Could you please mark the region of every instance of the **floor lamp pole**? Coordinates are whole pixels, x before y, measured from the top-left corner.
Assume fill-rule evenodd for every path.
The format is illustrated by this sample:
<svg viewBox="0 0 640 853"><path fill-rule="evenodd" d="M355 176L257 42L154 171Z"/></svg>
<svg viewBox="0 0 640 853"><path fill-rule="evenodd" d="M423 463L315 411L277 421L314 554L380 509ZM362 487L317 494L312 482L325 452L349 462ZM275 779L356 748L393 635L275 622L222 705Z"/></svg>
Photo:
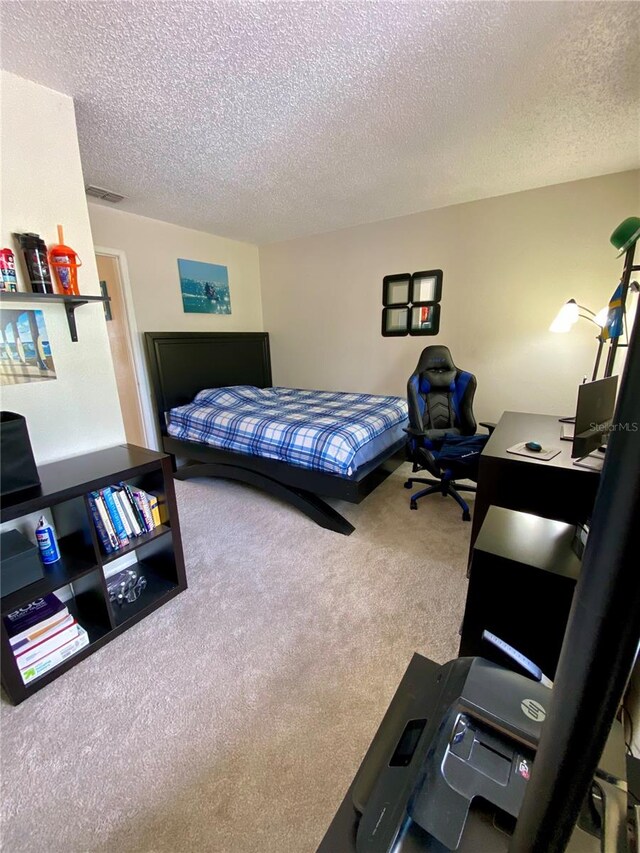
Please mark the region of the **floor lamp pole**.
<svg viewBox="0 0 640 853"><path fill-rule="evenodd" d="M601 334L597 337L598 343L598 347L592 377L592 381L596 381L597 377L602 351L604 342Z"/></svg>
<svg viewBox="0 0 640 853"><path fill-rule="evenodd" d="M623 273L621 281L622 286L621 301L621 308L622 316L624 319L626 300L630 283L631 275L634 269L633 261L634 263L635 241L626 252ZM613 373L619 337L615 337L611 341L609 349L604 373L604 377L610 377Z"/></svg>

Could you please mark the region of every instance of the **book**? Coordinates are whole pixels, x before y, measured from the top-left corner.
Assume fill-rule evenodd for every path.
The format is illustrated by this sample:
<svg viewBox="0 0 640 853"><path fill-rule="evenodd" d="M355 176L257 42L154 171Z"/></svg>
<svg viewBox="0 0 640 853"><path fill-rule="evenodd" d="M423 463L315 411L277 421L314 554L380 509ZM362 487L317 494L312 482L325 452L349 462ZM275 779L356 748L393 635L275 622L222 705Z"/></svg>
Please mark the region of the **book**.
<svg viewBox="0 0 640 853"><path fill-rule="evenodd" d="M159 506L158 498L154 493L148 493L149 506L155 528L161 525Z"/></svg>
<svg viewBox="0 0 640 853"><path fill-rule="evenodd" d="M142 489L131 487L131 491L135 501L142 514L148 532L152 531L155 526L151 513L148 496Z"/></svg>
<svg viewBox="0 0 640 853"><path fill-rule="evenodd" d="M167 523L168 519L168 512L165 493L161 491L152 490L147 493L153 511L154 505L158 511L156 516L153 517L157 519L156 526Z"/></svg>
<svg viewBox="0 0 640 853"><path fill-rule="evenodd" d="M20 671L23 682L27 684L70 657L75 654L89 643L89 638L86 630L79 626L77 636L43 658L24 669Z"/></svg>
<svg viewBox="0 0 640 853"><path fill-rule="evenodd" d="M91 512L95 528L103 548L106 554L114 553L119 544L111 525L107 528L106 510L100 496L96 493L92 491L87 497Z"/></svg>
<svg viewBox="0 0 640 853"><path fill-rule="evenodd" d="M54 593L50 593L4 616L5 623L11 646L15 647L21 640L32 640L68 615L68 609Z"/></svg>
<svg viewBox="0 0 640 853"><path fill-rule="evenodd" d="M130 540L134 537L134 532L127 514L124 505L120 492L113 487L110 487L112 496L126 533Z"/></svg>
<svg viewBox="0 0 640 853"><path fill-rule="evenodd" d="M108 513L121 546L125 546L129 544L129 538L118 510L112 492L111 487L107 487L100 490L102 496L106 506Z"/></svg>
<svg viewBox="0 0 640 853"><path fill-rule="evenodd" d="M44 637L27 649L22 649L15 652L16 661L20 669L24 669L52 653L70 641L77 637L79 626L76 620L72 619L71 624L65 626L59 625L55 631L46 637Z"/></svg>
<svg viewBox="0 0 640 853"><path fill-rule="evenodd" d="M120 541L116 533L103 497L99 492L95 491L90 493L93 497L101 519L105 527L111 544L114 550L117 550L120 546Z"/></svg>
<svg viewBox="0 0 640 853"><path fill-rule="evenodd" d="M61 620L54 623L49 627L42 630L31 640L26 638L19 641L11 647L15 656L29 650L41 642L49 638L58 632L70 626L74 621L74 617L70 612L66 616L62 616Z"/></svg>
<svg viewBox="0 0 640 853"><path fill-rule="evenodd" d="M147 532L147 528L144 519L143 515L136 502L130 486L124 482L120 482L119 487L123 489L131 506L140 527L141 533Z"/></svg>
<svg viewBox="0 0 640 853"><path fill-rule="evenodd" d="M115 492L122 506L123 511L127 519L132 532L131 536L139 536L143 531L133 510L129 502L129 499L124 488L120 487Z"/></svg>
<svg viewBox="0 0 640 853"><path fill-rule="evenodd" d="M67 620L70 616L69 612L62 611L51 621L45 620L42 625L37 625L32 629L30 633L17 639L10 640L11 649L16 653L19 649L27 648L31 644L36 642L48 632L55 629Z"/></svg>

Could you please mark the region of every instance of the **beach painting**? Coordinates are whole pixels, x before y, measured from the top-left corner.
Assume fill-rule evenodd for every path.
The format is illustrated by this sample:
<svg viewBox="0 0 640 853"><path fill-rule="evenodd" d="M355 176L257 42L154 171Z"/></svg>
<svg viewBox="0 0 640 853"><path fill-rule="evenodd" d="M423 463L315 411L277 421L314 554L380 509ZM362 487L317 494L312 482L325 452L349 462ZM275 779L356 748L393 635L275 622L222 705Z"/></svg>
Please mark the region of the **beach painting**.
<svg viewBox="0 0 640 853"><path fill-rule="evenodd" d="M56 379L56 372L48 337L43 312L39 310L9 309L2 308L0 312L0 385L12 385Z"/></svg>
<svg viewBox="0 0 640 853"><path fill-rule="evenodd" d="M228 274L228 270L226 266L182 259L178 259L178 264L184 313L193 313L231 314L231 307Z"/></svg>

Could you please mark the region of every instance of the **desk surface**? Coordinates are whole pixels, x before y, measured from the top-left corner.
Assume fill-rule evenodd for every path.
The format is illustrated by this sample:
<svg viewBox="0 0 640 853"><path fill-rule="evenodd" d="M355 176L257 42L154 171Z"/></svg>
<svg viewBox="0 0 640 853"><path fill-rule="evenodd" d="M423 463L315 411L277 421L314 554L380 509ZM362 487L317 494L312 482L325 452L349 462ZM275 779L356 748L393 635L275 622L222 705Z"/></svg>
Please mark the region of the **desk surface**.
<svg viewBox="0 0 640 853"><path fill-rule="evenodd" d="M506 411L502 416L494 432L483 450L483 456L487 458L502 459L525 465L545 466L569 469L587 477L598 475L599 471L581 467L574 465L571 455L572 443L560 439L561 424L558 420L558 416ZM559 455L550 460L541 460L508 453L507 449L520 442L532 440L537 441L544 446L552 446L561 450Z"/></svg>
<svg viewBox="0 0 640 853"><path fill-rule="evenodd" d="M480 456L478 480L469 553L469 557L489 507L495 505L573 524L587 520L592 512L600 477L599 462L594 459L594 467L582 467L575 465L571 457L571 443L560 439L561 425L557 416L508 411L504 413ZM542 444L557 447L561 452L551 460L543 460L507 453L508 448L527 440L537 440Z"/></svg>
<svg viewBox="0 0 640 853"><path fill-rule="evenodd" d="M548 519L532 514L491 505L486 515L479 534L475 542L474 550L479 551L511 561L573 579L577 579L582 563L571 548L575 532L575 525Z"/></svg>

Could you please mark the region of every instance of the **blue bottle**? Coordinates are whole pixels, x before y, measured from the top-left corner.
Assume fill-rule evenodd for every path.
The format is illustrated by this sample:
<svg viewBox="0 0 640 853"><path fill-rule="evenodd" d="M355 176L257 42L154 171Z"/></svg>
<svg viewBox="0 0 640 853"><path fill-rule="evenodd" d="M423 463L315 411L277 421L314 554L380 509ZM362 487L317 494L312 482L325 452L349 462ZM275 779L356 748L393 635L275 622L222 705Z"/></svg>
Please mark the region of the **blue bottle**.
<svg viewBox="0 0 640 853"><path fill-rule="evenodd" d="M49 565L59 561L61 556L53 529L48 523L43 515L41 516L36 529L36 537L41 559L45 565Z"/></svg>

